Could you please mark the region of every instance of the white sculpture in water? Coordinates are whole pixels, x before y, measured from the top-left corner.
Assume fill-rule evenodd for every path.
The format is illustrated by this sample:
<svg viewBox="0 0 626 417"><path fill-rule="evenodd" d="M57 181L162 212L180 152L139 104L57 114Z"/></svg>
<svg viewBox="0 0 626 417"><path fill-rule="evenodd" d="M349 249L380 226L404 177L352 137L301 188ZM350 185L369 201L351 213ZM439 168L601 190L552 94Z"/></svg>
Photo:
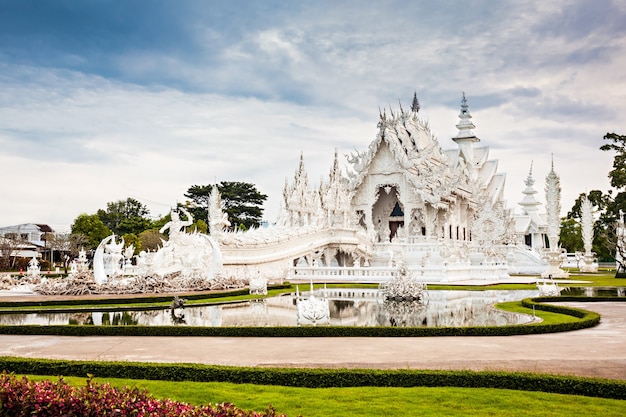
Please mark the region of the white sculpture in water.
<svg viewBox="0 0 626 417"><path fill-rule="evenodd" d="M249 283L249 290L250 294L263 295L267 295L268 293L267 284L268 282L266 278L260 276L255 278L250 278Z"/></svg>
<svg viewBox="0 0 626 417"><path fill-rule="evenodd" d="M379 284L379 289L384 295L386 299L391 300L417 301L422 303L427 300L427 285L413 277L407 267L405 261L400 261L397 272L392 280L388 282Z"/></svg>
<svg viewBox="0 0 626 417"><path fill-rule="evenodd" d="M582 254L577 254L579 258L579 268L580 272L593 273L598 272L598 264L595 255L592 251L593 235L593 226L592 203L585 195L581 202L581 229L585 252Z"/></svg>
<svg viewBox="0 0 626 417"><path fill-rule="evenodd" d="M317 298L314 293L313 284L311 282L309 297L308 299L300 296L299 288L296 287L297 325L310 324L314 326L318 324L328 324L330 321L330 313L329 300L324 296L321 298Z"/></svg>

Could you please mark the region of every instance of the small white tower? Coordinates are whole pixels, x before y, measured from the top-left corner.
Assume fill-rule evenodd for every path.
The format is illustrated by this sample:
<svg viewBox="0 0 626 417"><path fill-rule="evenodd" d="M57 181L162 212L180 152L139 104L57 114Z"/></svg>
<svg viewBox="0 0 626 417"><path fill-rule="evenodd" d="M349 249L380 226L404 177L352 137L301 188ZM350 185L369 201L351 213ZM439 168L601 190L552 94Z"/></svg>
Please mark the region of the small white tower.
<svg viewBox="0 0 626 417"><path fill-rule="evenodd" d="M475 126L471 120L472 117L469 111L469 107L464 93L463 91L461 103L461 110L459 115L460 121L456 126L459 131L457 135L453 139L458 144L460 152L460 156L465 160L467 164L472 170L473 177L476 177L476 161L474 161L474 144L481 140L474 134L473 130Z"/></svg>

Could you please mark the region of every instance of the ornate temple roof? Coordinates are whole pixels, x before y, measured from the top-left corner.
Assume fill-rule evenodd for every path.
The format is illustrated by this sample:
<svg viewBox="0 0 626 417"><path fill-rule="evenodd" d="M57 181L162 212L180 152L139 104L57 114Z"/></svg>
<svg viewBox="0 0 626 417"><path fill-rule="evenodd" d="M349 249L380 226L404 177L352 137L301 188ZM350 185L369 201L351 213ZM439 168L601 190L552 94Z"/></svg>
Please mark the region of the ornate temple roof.
<svg viewBox="0 0 626 417"><path fill-rule="evenodd" d="M472 132L475 126L472 122L466 97L462 95L460 121L456 126L460 131L453 139L458 145L456 149L443 150L436 137L431 131L428 123L417 115L420 107L415 93L410 111L404 111L401 106L398 112L390 111L388 116L386 110L380 113L377 136L366 151L353 153L347 156L354 172L351 173L350 190L356 190L370 173L370 167L383 143L387 145L397 164L404 172L407 179L424 200L432 204L438 204L442 199L453 201L459 196L470 199L477 193L488 193L494 201L502 199L505 180L505 174L497 173L498 161L489 159L489 150L488 146L474 147L481 140Z"/></svg>

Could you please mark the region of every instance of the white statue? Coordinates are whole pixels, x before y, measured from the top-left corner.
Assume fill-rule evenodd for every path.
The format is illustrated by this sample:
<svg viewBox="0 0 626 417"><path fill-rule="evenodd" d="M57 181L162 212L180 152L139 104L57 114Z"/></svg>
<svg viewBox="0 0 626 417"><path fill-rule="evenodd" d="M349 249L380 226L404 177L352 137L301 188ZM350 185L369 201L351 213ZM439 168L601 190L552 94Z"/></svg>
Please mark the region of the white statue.
<svg viewBox="0 0 626 417"><path fill-rule="evenodd" d="M559 246L560 224L560 200L561 194L560 179L554 170L554 164L552 163L551 171L546 178L546 185L545 189L547 202L546 207L547 211L548 237L550 247L545 252L544 256L550 267L540 275L543 277L569 278L569 273L559 268L562 262L564 250Z"/></svg>
<svg viewBox="0 0 626 417"><path fill-rule="evenodd" d="M38 278L40 275L40 266L38 261L34 255L33 258L29 261L27 271L29 277L32 278Z"/></svg>
<svg viewBox="0 0 626 417"><path fill-rule="evenodd" d="M311 282L310 287L310 294L308 299L301 297L299 291L298 287L296 287L296 295L297 321L298 325L305 324L311 324L315 326L318 324L328 324L330 321L330 312L329 301L325 296L321 298L316 297L313 290L313 285Z"/></svg>
<svg viewBox="0 0 626 417"><path fill-rule="evenodd" d="M122 275L122 262L124 257L122 251L124 244L124 240L121 239L120 243L116 243L116 235L111 235L101 242L96 250L94 257L94 278L97 284L101 284L105 282L111 277Z"/></svg>
<svg viewBox="0 0 626 417"><path fill-rule="evenodd" d="M268 292L267 287L267 279L263 277L259 276L256 278L251 278L249 281L249 290L250 294L263 295L267 295Z"/></svg>
<svg viewBox="0 0 626 417"><path fill-rule="evenodd" d="M579 268L580 272L593 273L598 272L598 264L595 255L592 251L592 246L594 234L593 228L592 202L585 196L581 202L581 229L585 252L580 256L579 263Z"/></svg>
<svg viewBox="0 0 626 417"><path fill-rule="evenodd" d="M77 275L78 273L78 265L76 260L74 258L70 263L70 269L68 275L71 277L73 277Z"/></svg>
<svg viewBox="0 0 626 417"><path fill-rule="evenodd" d="M224 232L231 224L228 220L227 214L223 212L222 208L221 195L217 186L218 185L214 185L209 196L208 218L209 222L209 231L212 237L218 240Z"/></svg>
<svg viewBox="0 0 626 417"><path fill-rule="evenodd" d="M186 215L187 219L182 221L178 212L171 210L171 220L164 225L158 232L163 233L169 229L169 241L177 241L181 236L185 234L185 227L190 226L193 222L193 218L189 212L185 209L181 207L180 210Z"/></svg>
<svg viewBox="0 0 626 417"><path fill-rule="evenodd" d="M77 265L77 271L80 272L84 272L88 270L88 262L85 249L81 248L79 252L78 260L76 261Z"/></svg>

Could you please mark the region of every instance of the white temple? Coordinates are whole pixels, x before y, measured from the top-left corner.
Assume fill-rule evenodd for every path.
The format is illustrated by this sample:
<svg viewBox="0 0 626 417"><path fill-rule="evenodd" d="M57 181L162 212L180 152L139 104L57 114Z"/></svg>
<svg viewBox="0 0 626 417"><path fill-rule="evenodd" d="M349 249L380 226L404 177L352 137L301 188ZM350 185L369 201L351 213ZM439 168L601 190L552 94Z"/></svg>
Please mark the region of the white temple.
<svg viewBox="0 0 626 417"><path fill-rule="evenodd" d="M456 136L451 139L457 146L445 151L419 113L420 107L415 93L410 110L385 111L380 114L377 134L367 149L347 155L348 168L345 174L341 170L337 150L327 179L316 190L310 186L302 154L293 180L285 183L281 213L276 224L266 228L230 231L218 188L214 186L209 199L208 215L210 235L185 232L194 219L186 210L171 213L171 220L160 231L169 230L169 238L156 252L142 252L136 257L132 246L123 251L124 242L112 235L102 241L94 256L94 282L100 287L122 292L123 288L172 291L211 288L207 283L248 284L252 293L267 294L267 282L341 282L378 283L389 289L399 275L420 284L413 288L421 289L426 283L489 284L512 281L511 274L539 275L556 278L568 276L560 267L563 253L559 245L560 184L553 166L546 180L547 214L540 214L531 167L523 194L521 215L514 215L503 200L505 174L498 171L498 161L489 157L489 150L474 133L467 101L463 93ZM58 293L57 285L43 283L36 288L41 293ZM75 266L70 278L81 281L86 264L84 259L80 268ZM304 319L312 302L302 299L299 311ZM591 212L587 206L584 230L590 236ZM592 259L590 240L587 236L586 250ZM621 228L621 243L625 241L626 229ZM313 322L325 319L316 313Z"/></svg>
<svg viewBox="0 0 626 417"><path fill-rule="evenodd" d="M545 221L535 213L536 207L531 169L522 206L526 220L515 218L502 199L506 175L498 171L498 161L489 157L489 150L473 132L474 127L465 94L462 98L457 135L452 139L458 146L445 151L424 120L419 117L419 104L414 94L411 109L380 113L377 136L366 150L347 155L349 169L345 176L341 172L337 152L327 180L317 189L310 189L302 155L292 182L287 181L283 193L284 201L280 217L275 227L239 233L217 232L226 275L264 276L270 279L333 281L384 282L392 278L400 263L404 263L412 276L425 282L456 282L472 280L495 282L508 281L511 273L538 274L547 269L547 263L541 257L540 251L546 228ZM218 224L224 215L213 207L211 215Z"/></svg>

